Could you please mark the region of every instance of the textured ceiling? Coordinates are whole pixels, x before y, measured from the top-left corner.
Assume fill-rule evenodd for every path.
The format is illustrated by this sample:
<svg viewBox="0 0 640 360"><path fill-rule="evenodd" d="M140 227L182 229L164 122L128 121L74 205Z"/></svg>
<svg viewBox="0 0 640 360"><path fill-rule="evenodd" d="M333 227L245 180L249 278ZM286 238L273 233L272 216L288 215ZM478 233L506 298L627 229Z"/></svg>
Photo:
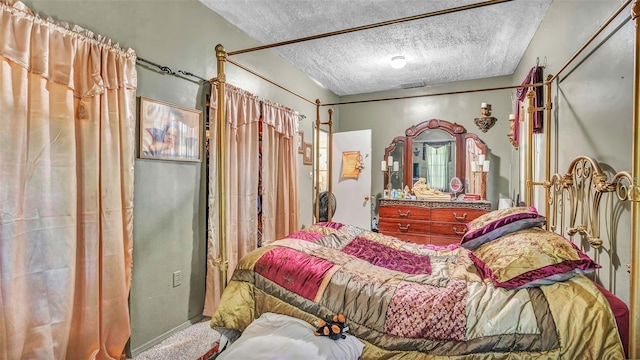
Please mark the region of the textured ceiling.
<svg viewBox="0 0 640 360"><path fill-rule="evenodd" d="M552 0L516 0L428 18L278 47L273 49L296 67L339 96L411 87L423 83L427 85L513 74ZM205 5L262 44L269 44L446 9L481 2L476 0L225 0L200 0ZM403 69L391 69L390 58L398 55L404 55L408 62ZM227 48L227 51L243 50Z"/></svg>

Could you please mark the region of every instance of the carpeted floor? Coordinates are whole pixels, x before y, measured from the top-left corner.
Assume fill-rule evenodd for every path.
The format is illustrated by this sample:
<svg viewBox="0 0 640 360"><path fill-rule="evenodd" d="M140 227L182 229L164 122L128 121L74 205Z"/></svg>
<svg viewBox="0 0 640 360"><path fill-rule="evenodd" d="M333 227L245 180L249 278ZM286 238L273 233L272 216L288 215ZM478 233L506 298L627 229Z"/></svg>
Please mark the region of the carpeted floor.
<svg viewBox="0 0 640 360"><path fill-rule="evenodd" d="M195 360L207 353L219 340L220 334L210 327L209 318L202 319L202 321L172 335L158 344L134 357L133 360Z"/></svg>

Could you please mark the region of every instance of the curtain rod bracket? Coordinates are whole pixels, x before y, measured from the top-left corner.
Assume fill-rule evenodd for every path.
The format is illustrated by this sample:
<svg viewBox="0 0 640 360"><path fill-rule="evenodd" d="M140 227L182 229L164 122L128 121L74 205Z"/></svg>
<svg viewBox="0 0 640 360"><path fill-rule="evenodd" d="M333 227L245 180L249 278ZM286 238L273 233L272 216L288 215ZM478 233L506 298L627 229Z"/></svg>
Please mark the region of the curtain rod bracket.
<svg viewBox="0 0 640 360"><path fill-rule="evenodd" d="M136 63L143 65L150 65L155 67L166 74L178 77L184 77L181 75L192 77L204 82L208 82L211 81L196 75L190 72L185 71L181 70L174 71L170 68L153 62L137 56Z"/></svg>

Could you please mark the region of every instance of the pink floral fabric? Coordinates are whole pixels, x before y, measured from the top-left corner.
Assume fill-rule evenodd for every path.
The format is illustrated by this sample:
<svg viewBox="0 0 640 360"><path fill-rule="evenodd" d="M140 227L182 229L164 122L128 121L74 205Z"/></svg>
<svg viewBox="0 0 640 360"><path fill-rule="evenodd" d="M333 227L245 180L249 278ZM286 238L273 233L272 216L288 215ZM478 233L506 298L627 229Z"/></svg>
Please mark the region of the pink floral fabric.
<svg viewBox="0 0 640 360"><path fill-rule="evenodd" d="M463 280L452 278L447 286L442 288L429 285L425 285L409 282L403 282L398 285L388 309L385 325L385 332L397 336L409 338L425 338L437 340L463 340L466 332L466 317L465 313L466 295L466 285Z"/></svg>

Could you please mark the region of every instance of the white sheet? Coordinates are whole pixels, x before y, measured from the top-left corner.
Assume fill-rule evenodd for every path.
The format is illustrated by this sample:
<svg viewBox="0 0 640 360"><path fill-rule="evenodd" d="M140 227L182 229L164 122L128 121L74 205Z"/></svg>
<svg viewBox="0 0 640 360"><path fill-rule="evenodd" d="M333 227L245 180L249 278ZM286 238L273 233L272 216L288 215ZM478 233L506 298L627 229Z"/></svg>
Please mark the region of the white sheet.
<svg viewBox="0 0 640 360"><path fill-rule="evenodd" d="M237 340L218 356L217 360L298 360L302 359L309 360L357 360L362 353L364 346L358 339L348 333L346 339L332 340L327 337L314 335L315 328L310 324L299 319L283 315L271 313L265 313L249 325Z"/></svg>

